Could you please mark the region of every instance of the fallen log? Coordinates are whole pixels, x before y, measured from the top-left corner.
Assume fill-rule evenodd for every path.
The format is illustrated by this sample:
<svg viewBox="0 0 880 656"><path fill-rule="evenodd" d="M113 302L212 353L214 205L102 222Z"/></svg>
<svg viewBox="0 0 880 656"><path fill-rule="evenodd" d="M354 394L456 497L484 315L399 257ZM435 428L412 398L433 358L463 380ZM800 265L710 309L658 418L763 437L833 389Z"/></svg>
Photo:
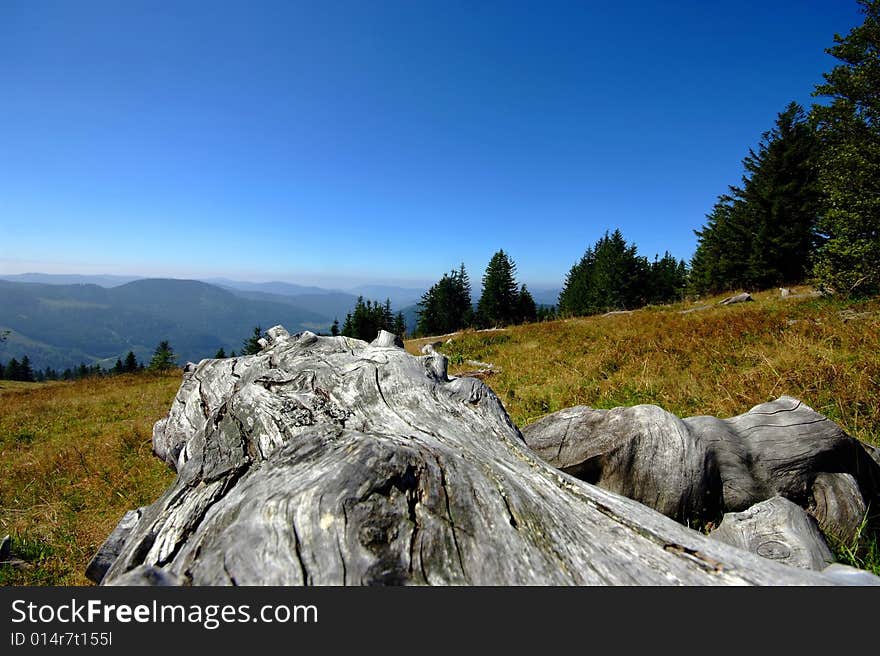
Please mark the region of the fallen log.
<svg viewBox="0 0 880 656"><path fill-rule="evenodd" d="M705 416L681 419L651 404L603 411L580 405L553 413L521 430L525 440L545 461L578 478L639 501L680 522L717 522L723 513L740 512L775 496L783 496L813 514L826 536L849 541L859 529L869 502L880 503L880 470L872 448L847 435L839 426L795 398L785 396L754 407L746 413L726 420Z"/></svg>
<svg viewBox="0 0 880 656"><path fill-rule="evenodd" d="M99 579L103 584L266 585L464 584L468 585L575 584L713 585L722 584L827 584L835 581L818 573L782 565L706 537L637 502L576 479L544 461L528 447L493 392L477 379L447 377L447 358L437 353L412 357L384 334L371 344L344 337L320 337L308 332L292 336L278 326L268 331L266 347L257 355L221 360L204 360L185 376L168 416L154 426L154 451L178 473L175 482L156 502L125 518L102 555L111 562Z"/></svg>
<svg viewBox="0 0 880 656"><path fill-rule="evenodd" d="M736 295L728 297L720 301L718 305L728 305L740 303L753 301L752 296L748 293L741 293Z"/></svg>

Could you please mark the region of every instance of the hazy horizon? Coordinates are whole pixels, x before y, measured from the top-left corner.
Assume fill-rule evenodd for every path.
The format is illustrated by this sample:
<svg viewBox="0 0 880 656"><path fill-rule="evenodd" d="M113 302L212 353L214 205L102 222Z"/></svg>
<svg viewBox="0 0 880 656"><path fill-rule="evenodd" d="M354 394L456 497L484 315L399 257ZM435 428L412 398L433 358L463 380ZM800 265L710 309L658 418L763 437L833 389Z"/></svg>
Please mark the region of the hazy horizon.
<svg viewBox="0 0 880 656"><path fill-rule="evenodd" d="M76 271L62 268L55 270L40 270L23 267L4 267L0 262L0 277L32 275L101 277L141 279L151 278L206 281L221 280L258 284L265 284L278 282L309 287L318 287L329 290L348 291L367 286L382 286L397 287L402 289L425 290L434 284L437 280L369 277L358 278L322 276L318 274L304 273L300 276L289 274L283 276L259 275L229 275L225 273L215 273L205 274L176 272L172 273L159 271L147 273L120 272L103 270L99 267ZM520 282L526 284L529 288L546 290L561 288L562 281L554 282L530 281L520 276ZM478 296L480 291L482 271L475 273L470 271L473 292Z"/></svg>

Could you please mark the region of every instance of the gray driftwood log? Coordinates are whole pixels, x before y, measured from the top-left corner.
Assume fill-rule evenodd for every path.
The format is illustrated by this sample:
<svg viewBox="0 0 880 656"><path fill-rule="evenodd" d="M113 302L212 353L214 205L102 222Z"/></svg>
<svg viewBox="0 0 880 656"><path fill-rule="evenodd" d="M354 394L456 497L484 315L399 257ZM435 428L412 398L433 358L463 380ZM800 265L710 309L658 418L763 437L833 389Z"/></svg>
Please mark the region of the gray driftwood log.
<svg viewBox="0 0 880 656"><path fill-rule="evenodd" d="M178 472L174 484L153 504L127 516L99 554L108 565L100 580L106 584L264 585L496 584L821 584L835 581L821 574L775 563L692 531L642 504L576 479L547 463L527 446L496 396L479 379L447 377L447 358L435 352L416 358L393 344L393 338L383 334L372 344L343 337L319 337L309 332L291 336L278 326L270 330L266 348L255 356L203 361L185 377L168 416L154 427L154 451Z"/></svg>
<svg viewBox="0 0 880 656"><path fill-rule="evenodd" d="M753 301L752 296L748 293L741 293L736 295L728 297L720 301L718 305L727 305Z"/></svg>
<svg viewBox="0 0 880 656"><path fill-rule="evenodd" d="M811 512L826 535L849 541L853 538L865 516L867 503L880 503L880 467L872 456L872 449L844 433L839 426L796 399L784 397L754 407L746 413L729 419L701 416L682 419L650 404L602 411L581 405L551 414L522 430L525 440L543 459L576 477L641 502L679 521L715 521L725 512L741 512L762 501L781 495Z"/></svg>

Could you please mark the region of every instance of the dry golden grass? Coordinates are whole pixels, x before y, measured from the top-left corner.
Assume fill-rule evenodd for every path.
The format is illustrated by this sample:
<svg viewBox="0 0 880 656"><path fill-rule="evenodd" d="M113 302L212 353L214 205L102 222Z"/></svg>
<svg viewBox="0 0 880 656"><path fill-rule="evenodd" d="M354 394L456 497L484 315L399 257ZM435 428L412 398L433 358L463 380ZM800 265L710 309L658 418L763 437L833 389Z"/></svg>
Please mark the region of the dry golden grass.
<svg viewBox="0 0 880 656"><path fill-rule="evenodd" d="M0 535L12 534L14 551L30 562L22 569L7 567L0 569L0 584L79 585L89 584L83 573L89 560L126 510L153 502L173 480L173 473L151 453L151 425L167 413L182 379L179 370L165 375L128 375L105 379L95 378L67 383L41 384L4 383L0 389Z"/></svg>
<svg viewBox="0 0 880 656"><path fill-rule="evenodd" d="M499 396L516 424L524 426L553 411L579 404L602 408L652 402L680 416L706 414L727 417L784 394L795 396L843 426L852 436L880 445L880 300L847 303L831 299L802 296L782 299L776 290L753 295L757 302L718 307L718 298L663 307L650 307L627 314L588 317L515 327L501 331L483 332L465 331L439 349L450 357L450 373L474 370L467 360L490 362L501 370L483 379ZM408 341L407 350L418 354L420 347L434 338ZM688 313L680 311L705 305L712 307Z"/></svg>

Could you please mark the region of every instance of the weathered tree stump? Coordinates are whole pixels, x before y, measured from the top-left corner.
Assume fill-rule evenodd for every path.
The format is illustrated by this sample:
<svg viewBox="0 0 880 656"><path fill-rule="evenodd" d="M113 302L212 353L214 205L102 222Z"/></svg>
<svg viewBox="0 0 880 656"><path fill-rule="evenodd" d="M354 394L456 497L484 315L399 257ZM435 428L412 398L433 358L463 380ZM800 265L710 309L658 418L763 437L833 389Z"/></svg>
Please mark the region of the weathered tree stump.
<svg viewBox="0 0 880 656"><path fill-rule="evenodd" d="M579 406L552 413L522 430L525 440L543 459L573 476L641 502L681 522L717 520L723 512L739 512L775 496L782 496L810 511L828 537L851 540L864 518L867 501L880 502L880 465L873 459L871 448L845 434L840 427L793 397L782 397L727 420L703 416L680 419L656 406L646 405L600 410Z"/></svg>
<svg viewBox="0 0 880 656"><path fill-rule="evenodd" d="M372 344L343 337L320 337L308 332L291 336L279 326L268 331L267 347L255 356L203 361L185 377L170 412L154 429L154 451L178 472L175 482L158 500L115 530L103 557L112 560L101 583L214 585L517 584L821 584L834 582L821 574L781 565L711 539L681 525L642 504L578 480L540 459L526 444L494 393L477 379L447 377L446 357L436 353L415 357L390 344L393 340L383 334Z"/></svg>

